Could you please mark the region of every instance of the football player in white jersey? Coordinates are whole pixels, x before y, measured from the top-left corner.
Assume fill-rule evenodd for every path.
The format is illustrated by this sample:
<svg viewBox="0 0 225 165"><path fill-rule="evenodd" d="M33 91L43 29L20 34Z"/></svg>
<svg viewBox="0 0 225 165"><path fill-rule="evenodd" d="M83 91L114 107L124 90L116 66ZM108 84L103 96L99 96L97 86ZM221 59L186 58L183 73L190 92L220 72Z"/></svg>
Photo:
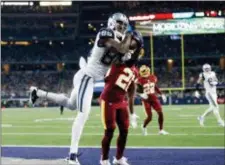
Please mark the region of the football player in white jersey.
<svg viewBox="0 0 225 165"><path fill-rule="evenodd" d="M219 113L219 107L217 101L217 94L216 87L218 83L218 80L214 71L211 71L211 66L208 64L204 64L202 69L204 70L202 71L204 72L200 73L199 78L197 82L195 94L195 95L198 99L200 95L199 93L199 89L200 83L204 82L203 83L205 90L205 96L209 103L209 107L204 113L204 114L199 117L198 118L199 121L201 126L204 126L204 121L206 116L213 112L220 126L224 127L224 122L221 117Z"/></svg>
<svg viewBox="0 0 225 165"><path fill-rule="evenodd" d="M69 98L64 95L65 94L60 94L44 91L35 87L30 88L31 95L30 96L30 101L34 104L38 98L42 98L47 99L66 107L73 110L75 109L79 110L72 127L70 154L68 161L69 164L80 165L80 164L77 158L78 156L78 146L79 142L85 123L87 120L90 112L93 93L94 83L97 80L103 80L104 77L108 69L118 53L125 54L129 52L129 48L131 41L132 35L128 29L129 22L127 17L121 13L114 13L108 20L108 28L102 28L98 33L93 47L89 58L87 64L83 67L76 73L74 77L73 82L74 87Z"/></svg>

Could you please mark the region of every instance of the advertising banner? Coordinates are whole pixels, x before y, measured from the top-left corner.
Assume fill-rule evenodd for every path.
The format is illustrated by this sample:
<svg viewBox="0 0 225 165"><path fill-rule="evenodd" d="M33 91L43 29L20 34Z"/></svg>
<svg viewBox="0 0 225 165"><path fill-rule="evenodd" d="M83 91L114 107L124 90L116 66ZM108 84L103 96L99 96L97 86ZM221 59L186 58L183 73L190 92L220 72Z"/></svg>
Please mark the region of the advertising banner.
<svg viewBox="0 0 225 165"><path fill-rule="evenodd" d="M169 35L190 34L198 34L219 33L225 33L225 22L224 18L211 18L205 17L207 18L200 18L180 19L159 20L153 20L136 22L135 24L135 28L142 33L143 36L149 36L150 34L155 35Z"/></svg>

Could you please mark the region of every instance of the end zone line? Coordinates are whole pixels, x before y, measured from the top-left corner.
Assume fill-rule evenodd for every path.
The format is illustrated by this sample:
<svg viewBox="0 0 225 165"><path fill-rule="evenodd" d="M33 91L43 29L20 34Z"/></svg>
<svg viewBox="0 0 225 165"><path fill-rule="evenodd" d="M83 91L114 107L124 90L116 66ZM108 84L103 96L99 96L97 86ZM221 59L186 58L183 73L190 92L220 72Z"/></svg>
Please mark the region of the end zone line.
<svg viewBox="0 0 225 165"><path fill-rule="evenodd" d="M149 147L143 146L128 146L125 148L132 149L225 149L225 147L221 147L215 146L216 147L210 146L154 146L150 147L149 145ZM70 146L68 145L58 145L60 146L54 145L2 145L1 147L18 148L70 148ZM99 148L102 146L79 146L79 148ZM111 146L111 148L116 148L116 146Z"/></svg>

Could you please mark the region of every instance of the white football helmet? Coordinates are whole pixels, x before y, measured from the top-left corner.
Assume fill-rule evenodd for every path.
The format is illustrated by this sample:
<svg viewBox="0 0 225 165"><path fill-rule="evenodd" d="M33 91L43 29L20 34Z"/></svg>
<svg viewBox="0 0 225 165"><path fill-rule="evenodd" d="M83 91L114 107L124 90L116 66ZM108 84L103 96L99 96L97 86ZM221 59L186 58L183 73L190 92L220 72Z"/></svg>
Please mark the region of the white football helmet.
<svg viewBox="0 0 225 165"><path fill-rule="evenodd" d="M114 13L113 15L109 17L108 22L107 24L108 28L113 29L111 30L115 31L117 37L124 37L124 35L127 29L129 24L129 20L128 20L127 16L122 13Z"/></svg>
<svg viewBox="0 0 225 165"><path fill-rule="evenodd" d="M204 72L210 72L211 70L211 66L208 64L204 64L202 68Z"/></svg>

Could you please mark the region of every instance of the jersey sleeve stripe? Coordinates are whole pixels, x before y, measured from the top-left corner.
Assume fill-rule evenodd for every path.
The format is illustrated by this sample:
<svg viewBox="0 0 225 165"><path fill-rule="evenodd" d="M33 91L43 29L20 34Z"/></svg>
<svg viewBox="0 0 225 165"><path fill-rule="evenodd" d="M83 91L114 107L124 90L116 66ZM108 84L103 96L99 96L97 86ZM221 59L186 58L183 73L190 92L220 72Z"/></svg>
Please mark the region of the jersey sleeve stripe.
<svg viewBox="0 0 225 165"><path fill-rule="evenodd" d="M84 84L84 81L86 77L86 76L85 74L81 80L80 85L77 96L77 107L80 111L80 98L79 100L80 96L81 90Z"/></svg>
<svg viewBox="0 0 225 165"><path fill-rule="evenodd" d="M91 77L87 76L88 78L86 80L83 90L81 94L80 101L80 112L84 111L83 110L83 101L86 101L83 99L85 92L86 94L87 86L89 83L89 79L90 81Z"/></svg>

